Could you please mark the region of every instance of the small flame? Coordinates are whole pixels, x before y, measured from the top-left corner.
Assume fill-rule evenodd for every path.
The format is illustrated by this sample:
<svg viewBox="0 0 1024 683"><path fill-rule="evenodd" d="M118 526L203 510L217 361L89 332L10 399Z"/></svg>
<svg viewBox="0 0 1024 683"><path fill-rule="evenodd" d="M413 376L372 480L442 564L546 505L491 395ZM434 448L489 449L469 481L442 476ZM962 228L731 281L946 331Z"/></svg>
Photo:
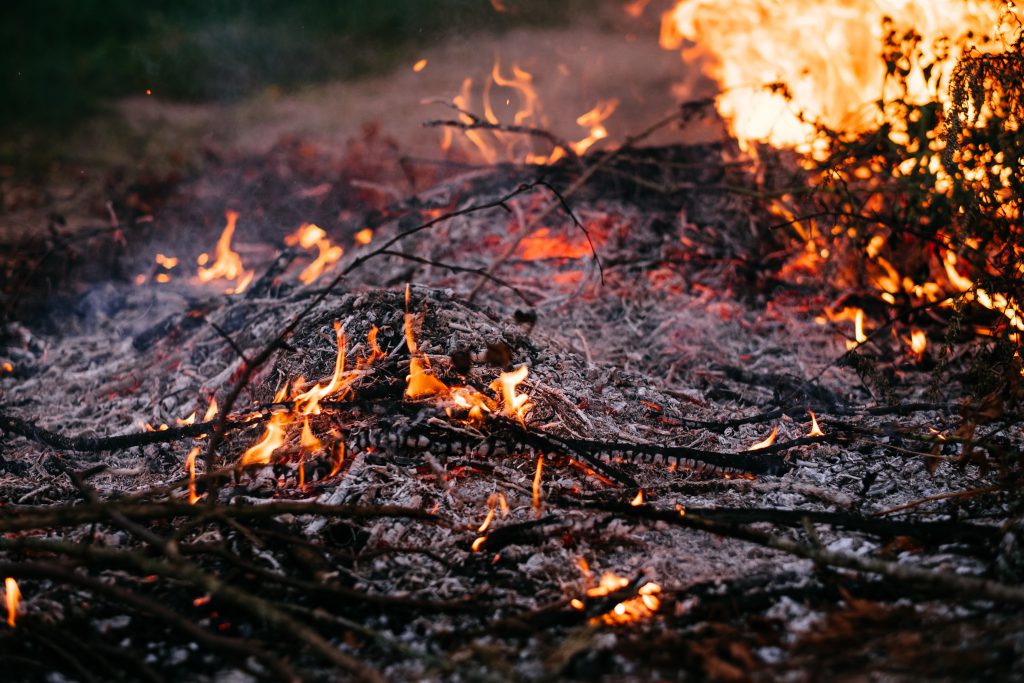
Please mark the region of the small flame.
<svg viewBox="0 0 1024 683"><path fill-rule="evenodd" d="M644 494L642 489L640 489L635 497L631 501L631 506L640 506L645 503L645 499Z"/></svg>
<svg viewBox="0 0 1024 683"><path fill-rule="evenodd" d="M476 538L472 544L471 548L474 553L479 552L480 548L487 539L487 536L481 536Z"/></svg>
<svg viewBox="0 0 1024 683"><path fill-rule="evenodd" d="M205 283L216 279L239 280L231 293L239 293L243 291L251 280L253 275L253 271L245 271L239 254L231 249L231 242L239 215L236 211L226 211L226 225L217 243L215 251L216 258L209 268L202 267L208 260L209 256L203 253L198 260L200 267L197 272L197 276L200 281Z"/></svg>
<svg viewBox="0 0 1024 683"><path fill-rule="evenodd" d="M650 616L660 608L661 602L657 594L661 592L661 586L655 583L649 582L640 587L635 597L616 604L610 611L598 618L593 619L591 623L601 623L612 625L631 623ZM616 575L612 572L604 572L601 577L599 585L588 589L587 596L592 598L603 597L628 586L631 582L628 578ZM576 609L583 609L584 605L581 600L575 599L569 603Z"/></svg>
<svg viewBox="0 0 1024 683"><path fill-rule="evenodd" d="M204 422L207 422L211 420L217 415L219 410L217 402L215 397L213 397L208 408L205 413L203 419Z"/></svg>
<svg viewBox="0 0 1024 683"><path fill-rule="evenodd" d="M515 418L522 422L532 405L529 401L529 394L516 394L516 388L528 375L528 370L525 365L512 372L503 372L490 386L496 391L500 390L502 398L502 415Z"/></svg>
<svg viewBox="0 0 1024 683"><path fill-rule="evenodd" d="M176 418L176 421L179 426L184 426L191 425L195 423L196 415L196 411L193 411L190 415L185 418Z"/></svg>
<svg viewBox="0 0 1024 683"><path fill-rule="evenodd" d="M810 416L812 421L812 425L810 430L808 434L809 437L813 437L824 436L824 432L820 428L817 421L813 411L809 411Z"/></svg>
<svg viewBox="0 0 1024 683"><path fill-rule="evenodd" d="M766 448L770 446L775 442L778 432L778 425L775 425L770 435L765 439L751 446L748 450L751 451Z"/></svg>
<svg viewBox="0 0 1024 683"><path fill-rule="evenodd" d="M173 269L179 263L179 259L175 257L168 257L161 253L157 253L155 257L156 263L167 270Z"/></svg>
<svg viewBox="0 0 1024 683"><path fill-rule="evenodd" d="M868 340L864 332L863 326L864 318L863 310L857 308L854 312L854 324L855 328L853 341L847 340L846 345L848 350L853 350Z"/></svg>
<svg viewBox="0 0 1024 683"><path fill-rule="evenodd" d="M912 352L920 358L924 353L927 346L927 338L925 332L921 330L912 330L910 340Z"/></svg>
<svg viewBox="0 0 1024 683"><path fill-rule="evenodd" d="M321 400L339 393L343 390L347 390L348 386L354 378L354 374L346 376L345 370L346 350L346 339L339 322L335 321L334 326L337 350L334 372L330 381L325 385L317 384L307 391L295 397L295 410L303 415L320 414L319 404Z"/></svg>
<svg viewBox="0 0 1024 683"><path fill-rule="evenodd" d="M334 449L335 457L335 462L331 471L327 476L328 480L339 472L344 461L345 453L345 445L344 441L339 441Z"/></svg>
<svg viewBox="0 0 1024 683"><path fill-rule="evenodd" d="M354 234L354 240L357 245L364 246L370 243L373 239L374 231L370 228L366 228Z"/></svg>
<svg viewBox="0 0 1024 683"><path fill-rule="evenodd" d="M194 505L200 498L196 491L195 474L195 460L201 449L197 446L191 449L186 458L185 465L185 469L189 477L189 504Z"/></svg>
<svg viewBox="0 0 1024 683"><path fill-rule="evenodd" d="M11 628L15 627L18 609L21 598L21 592L15 579L8 576L5 580L5 602L7 613L7 623Z"/></svg>
<svg viewBox="0 0 1024 683"><path fill-rule="evenodd" d="M415 62L411 69L415 72L418 73L424 70L428 63L428 59L422 58Z"/></svg>
<svg viewBox="0 0 1024 683"><path fill-rule="evenodd" d="M495 508L497 504L497 494L491 494L488 498L488 511L484 520L477 530L478 533L483 534L486 532L494 518L495 514Z"/></svg>
<svg viewBox="0 0 1024 683"><path fill-rule="evenodd" d="M535 473L532 485L532 493L533 507L537 516L540 516L542 509L541 502L542 496L542 492L541 488L544 458L542 453L538 455Z"/></svg>
<svg viewBox="0 0 1024 683"><path fill-rule="evenodd" d="M583 139L569 145L578 156L582 156L593 144L600 140L608 137L608 133L602 123L614 113L619 104L618 98L599 102L594 108L578 117L576 121L577 125L589 129L589 135Z"/></svg>

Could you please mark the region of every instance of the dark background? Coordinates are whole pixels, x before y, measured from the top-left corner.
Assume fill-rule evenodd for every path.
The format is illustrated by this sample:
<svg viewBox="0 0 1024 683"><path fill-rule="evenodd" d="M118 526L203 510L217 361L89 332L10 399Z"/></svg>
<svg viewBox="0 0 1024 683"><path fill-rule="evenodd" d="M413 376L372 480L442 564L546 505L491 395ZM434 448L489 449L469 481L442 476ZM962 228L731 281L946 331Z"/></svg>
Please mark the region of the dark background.
<svg viewBox="0 0 1024 683"><path fill-rule="evenodd" d="M0 108L0 130L37 129L71 124L98 110L107 99L152 90L158 97L191 101L231 100L271 85L287 88L328 79L356 78L384 70L417 48L456 34L483 30L496 31L522 24L557 24L565 21L572 8L587 4L581 0L502 0L507 11L497 12L489 0L299 0L276 2L269 0L184 0L144 3L137 0L32 0L2 3L0 29L0 74L5 104Z"/></svg>

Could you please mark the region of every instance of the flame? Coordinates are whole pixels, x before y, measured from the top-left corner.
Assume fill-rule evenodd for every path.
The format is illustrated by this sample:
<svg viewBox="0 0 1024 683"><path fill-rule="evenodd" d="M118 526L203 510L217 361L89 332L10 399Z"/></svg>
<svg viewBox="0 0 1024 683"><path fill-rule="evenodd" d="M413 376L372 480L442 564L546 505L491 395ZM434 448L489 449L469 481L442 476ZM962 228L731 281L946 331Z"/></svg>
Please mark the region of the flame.
<svg viewBox="0 0 1024 683"><path fill-rule="evenodd" d="M864 332L863 328L864 322L864 311L858 308L854 310L854 340L847 340L846 343L847 350L853 350L868 340Z"/></svg>
<svg viewBox="0 0 1024 683"><path fill-rule="evenodd" d="M748 448L748 451L751 451L766 448L772 445L775 441L778 434L778 425L775 425L769 436L765 439L755 444Z"/></svg>
<svg viewBox="0 0 1024 683"><path fill-rule="evenodd" d="M289 414L285 411L272 413L261 440L247 450L243 455L240 462L242 466L246 466L258 464L268 464L273 453L285 442L286 428L290 422ZM287 395L288 388L287 384L277 392L274 398L275 403L283 401Z"/></svg>
<svg viewBox="0 0 1024 683"><path fill-rule="evenodd" d="M482 524L478 527L477 532L481 534L485 533L489 527L495 515L495 509L498 502L498 494L491 494L488 498L488 512Z"/></svg>
<svg viewBox="0 0 1024 683"><path fill-rule="evenodd" d="M577 125L590 131L588 136L569 145L578 156L582 156L594 143L608 137L608 133L602 123L614 113L620 103L618 99L600 101L593 109L579 116L576 120Z"/></svg>
<svg viewBox="0 0 1024 683"><path fill-rule="evenodd" d="M11 628L15 627L19 603L21 599L21 592L15 579L8 576L5 580L5 602L7 613L7 623Z"/></svg>
<svg viewBox="0 0 1024 683"><path fill-rule="evenodd" d="M13 373L14 367L12 363L8 361L4 361L0 366L0 370L9 373Z"/></svg>
<svg viewBox="0 0 1024 683"><path fill-rule="evenodd" d="M471 548L474 553L479 551L480 548L486 540L488 536L481 536L476 538L472 544Z"/></svg>
<svg viewBox="0 0 1024 683"><path fill-rule="evenodd" d="M999 3L946 0L808 0L785 2L774 0L680 0L662 18L660 45L666 49L680 49L687 40L698 44L698 49L683 49L684 59L699 50L708 57L706 69L719 83L723 91L716 104L741 144L755 140L782 146L804 145L813 137L814 129L801 116L822 121L833 129L860 132L877 125L877 112L869 104L878 100L887 65L880 59L864 59L879 52L886 29L882 20L888 16L897 30L912 29L921 35L922 65L936 60L935 47L941 38L988 34L1000 21ZM952 53L930 70L914 64L907 101L923 105L937 92L948 100L948 79L962 51L960 40L946 42ZM781 91L760 88L771 81L785 83L793 99L789 102ZM895 93L883 93L883 99L890 100ZM814 36L810 39L793 39L797 36ZM982 44L979 49L994 49Z"/></svg>
<svg viewBox="0 0 1024 683"><path fill-rule="evenodd" d="M635 497L630 502L631 506L639 506L643 505L645 501L644 494L642 489L640 489Z"/></svg>
<svg viewBox="0 0 1024 683"><path fill-rule="evenodd" d="M421 58L413 64L412 69L414 72L418 73L424 70L428 63L428 60L424 58Z"/></svg>
<svg viewBox="0 0 1024 683"><path fill-rule="evenodd" d="M203 419L204 422L207 422L211 420L217 415L219 410L217 402L215 397L213 397L208 408L205 413Z"/></svg>
<svg viewBox="0 0 1024 683"><path fill-rule="evenodd" d="M195 474L195 460L201 449L197 446L191 449L186 457L185 466L185 470L189 477L189 504L194 505L201 497L196 493Z"/></svg>
<svg viewBox="0 0 1024 683"><path fill-rule="evenodd" d="M537 516L540 516L542 508L541 504L542 492L541 488L544 458L542 454L538 454L537 463L532 485L532 495L533 507Z"/></svg>
<svg viewBox="0 0 1024 683"><path fill-rule="evenodd" d="M344 441L339 441L335 447L334 451L335 453L335 462L331 471L327 476L327 478L331 478L339 472L344 461L345 451L345 445Z"/></svg>
<svg viewBox="0 0 1024 683"><path fill-rule="evenodd" d="M366 228L356 233L355 234L353 239L357 245L364 246L370 243L373 239L374 231L370 228Z"/></svg>
<svg viewBox="0 0 1024 683"><path fill-rule="evenodd" d="M810 416L812 421L812 425L810 430L808 434L809 437L813 437L824 436L824 432L820 428L817 421L813 411L809 411Z"/></svg>
<svg viewBox="0 0 1024 683"><path fill-rule="evenodd" d="M533 75L515 63L511 64L511 76L504 75L500 61L496 58L488 78L484 80L479 93L479 108L474 107L473 79L463 79L459 94L451 101L461 112L457 118L462 124L472 125L475 121L467 113L482 109L481 120L493 126L507 125L545 130L549 129L549 121L542 111L539 97L533 84ZM449 152L457 138L462 153L492 165L500 160L543 165L552 164L566 156L566 151L559 146L546 153L539 153L535 148L536 140L522 133L491 129L471 129L460 131L457 136L450 127L442 131L441 150ZM616 99L599 101L593 108L577 117L576 124L587 131L587 135L578 141L566 143L573 153L581 156L596 142L608 137L608 132L603 124L614 112L620 102Z"/></svg>
<svg viewBox="0 0 1024 683"><path fill-rule="evenodd" d="M339 322L335 320L334 325L337 349L334 372L329 382L325 385L316 384L309 390L294 397L296 411L303 415L320 414L319 404L320 400L330 397L345 390L354 378L354 374L346 376L345 371L346 349L346 339Z"/></svg>
<svg viewBox="0 0 1024 683"><path fill-rule="evenodd" d="M300 444L303 449L311 454L322 450L322 444L319 438L314 435L310 427L308 416L304 418L302 431L300 438Z"/></svg>
<svg viewBox="0 0 1024 683"><path fill-rule="evenodd" d="M200 266L197 272L198 279L204 283L217 279L238 280L234 288L228 293L242 293L253 277L253 271L245 271L239 254L231 249L231 242L239 215L236 211L226 211L226 225L217 243L215 251L216 259L209 268L202 267L209 259L208 255L204 254L199 257L198 262Z"/></svg>
<svg viewBox="0 0 1024 683"><path fill-rule="evenodd" d="M649 581L638 589L636 597L618 603L608 612L598 618L592 619L590 623L603 623L607 625L616 625L630 623L649 617L660 608L661 602L658 595L661 591L660 585ZM587 596L593 598L606 596L629 585L630 579L608 572L604 572L601 577L599 585L588 589ZM574 598L570 603L575 608L581 610L585 607L584 602Z"/></svg>
<svg viewBox="0 0 1024 683"><path fill-rule="evenodd" d="M507 417L514 417L523 423L526 414L532 406L528 394L516 394L516 387L528 376L528 370L525 365L512 372L503 372L490 386L497 392L500 388L502 399L502 407L501 414Z"/></svg>
<svg viewBox="0 0 1024 683"><path fill-rule="evenodd" d="M311 249L315 246L319 252L317 256L300 274L298 279L305 284L310 284L320 277L325 269L340 260L344 253L344 249L338 245L332 245L324 230L315 224L303 224L292 233L286 236L284 241L287 246L300 246L305 249Z"/></svg>
<svg viewBox="0 0 1024 683"><path fill-rule="evenodd" d="M175 257L168 257L161 253L157 253L155 257L156 263L167 270L173 269L179 263L179 259Z"/></svg>
<svg viewBox="0 0 1024 683"><path fill-rule="evenodd" d="M919 357L921 357L926 349L927 345L927 338L925 332L921 330L912 330L911 332L910 343L913 353Z"/></svg>
<svg viewBox="0 0 1024 683"><path fill-rule="evenodd" d="M195 423L196 415L196 411L193 411L190 415L185 418L176 418L176 421L179 426L184 426L191 425Z"/></svg>

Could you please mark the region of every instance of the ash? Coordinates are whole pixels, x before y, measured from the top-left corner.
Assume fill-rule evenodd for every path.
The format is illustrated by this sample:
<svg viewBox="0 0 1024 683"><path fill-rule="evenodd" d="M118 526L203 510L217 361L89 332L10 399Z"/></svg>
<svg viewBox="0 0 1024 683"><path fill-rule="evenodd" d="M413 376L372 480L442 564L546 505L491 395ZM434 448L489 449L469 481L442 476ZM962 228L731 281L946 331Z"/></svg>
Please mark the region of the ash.
<svg viewBox="0 0 1024 683"><path fill-rule="evenodd" d="M17 628L0 636L0 650L32 678L53 637L71 638L51 680L87 680L75 663L198 680L277 678L285 670L314 680L344 677L401 680L649 680L654 677L770 680L913 671L936 680L989 674L1020 677L1024 643L1020 613L966 583L950 596L957 579L977 579L1021 591L1020 506L998 469L965 457L961 442L921 439L962 426L960 374L939 385L897 338L881 335L851 353L883 367L883 386L846 352L851 329L817 319L835 293L797 278L772 279L763 263L769 238L748 201L707 189L724 171L704 148L637 151L638 159L692 189L661 195L612 175L569 200L586 236L542 186L421 231L322 290L333 276L413 224L512 193L531 171L511 167L451 175L377 216L376 234L308 286L296 279L312 256L267 239L271 216L245 238L243 207L236 247L258 275L247 291L227 296L225 282L198 283L184 264L163 284L106 280L7 327L1 355L14 369L0 377L4 434L0 478L3 566L43 561L138 593L207 631L232 640L203 642L119 595L95 593L44 571L20 581L25 606ZM196 445L204 453L212 429L121 448L61 448L24 427L86 439L179 431L237 384L246 364L304 309L297 326L241 391L215 461L230 474L203 480L209 462L198 456L200 509L216 497L208 518L174 512L161 519L138 512L146 500L181 507L187 494L186 455ZM231 470L285 404L274 394L303 377L307 386L330 379L337 353L335 321L346 336L349 367L369 353L371 329L384 356L361 370L347 391L307 418L325 450L304 452L296 421L268 464ZM498 398L489 387L503 372L526 366L529 375L517 388L533 404L523 419L470 421L442 397L407 398L406 312L423 316L415 341L438 380ZM125 257L129 272L150 272L153 251L173 249L173 230L196 237L174 253L186 265L215 243L221 226L188 224L185 198L214 198L238 179L228 172L182 185L178 202L155 214L162 231L145 236ZM630 454L629 445L781 459L778 473L717 472L701 463L658 464ZM869 572L737 537L736 526L843 558L877 558L891 573ZM505 428L556 440L609 444L603 454L509 440L498 449L488 437ZM603 618L652 582L659 587L657 609L618 624ZM274 617L182 570L199 570L271 605ZM17 525L50 509L76 509L82 520ZM292 184L267 171L268 203L287 203ZM333 238L340 243L374 218L349 211ZM937 589L897 574L902 567L952 577ZM25 538L111 552L62 554L19 542ZM629 580L611 596L590 595L606 572ZM317 633L340 657L329 662L292 621ZM1019 422L996 437L1008 452L1020 452ZM179 547L165 558L138 526ZM297 506L272 515L242 512L283 504ZM812 410L825 436L809 439ZM750 452L775 430L775 445Z"/></svg>

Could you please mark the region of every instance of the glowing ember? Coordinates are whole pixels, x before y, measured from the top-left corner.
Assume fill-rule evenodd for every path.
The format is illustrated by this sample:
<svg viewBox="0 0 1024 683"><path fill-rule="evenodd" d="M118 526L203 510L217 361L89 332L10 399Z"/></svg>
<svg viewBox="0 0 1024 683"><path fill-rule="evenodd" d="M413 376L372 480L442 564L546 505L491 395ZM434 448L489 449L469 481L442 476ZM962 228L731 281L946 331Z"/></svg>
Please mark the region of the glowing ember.
<svg viewBox="0 0 1024 683"><path fill-rule="evenodd" d="M416 73L423 71L428 64L428 60L424 58L425 59L420 59L413 64L412 69Z"/></svg>
<svg viewBox="0 0 1024 683"><path fill-rule="evenodd" d="M167 270L173 269L178 264L179 260L174 257L168 257L161 253L157 253L155 257L156 263Z"/></svg>
<svg viewBox="0 0 1024 683"><path fill-rule="evenodd" d="M812 425L810 430L808 434L809 437L813 437L824 436L824 432L820 428L817 421L813 411L809 411L810 416L812 421Z"/></svg>
<svg viewBox="0 0 1024 683"><path fill-rule="evenodd" d="M765 439L749 447L748 450L751 451L766 448L772 445L775 441L778 434L778 425L775 425L769 436Z"/></svg>
<svg viewBox="0 0 1024 683"><path fill-rule="evenodd" d="M197 446L192 448L186 457L185 466L185 470L189 477L189 504L195 504L201 497L196 493L195 472L195 460L201 449Z"/></svg>
<svg viewBox="0 0 1024 683"><path fill-rule="evenodd" d="M586 257L591 255L591 249L585 238L571 240L558 236L553 236L549 228L540 228L522 239L517 248L517 254L522 260L565 259L577 259Z"/></svg>
<svg viewBox="0 0 1024 683"><path fill-rule="evenodd" d="M251 280L253 275L253 271L244 271L240 256L231 247L231 242L239 215L236 211L229 211L225 213L227 223L217 243L215 251L216 259L209 268L202 267L208 260L208 256L204 254L198 260L200 267L197 272L197 276L200 281L205 283L217 279L233 280L239 279L231 293L239 293L243 291Z"/></svg>
<svg viewBox="0 0 1024 683"><path fill-rule="evenodd" d="M11 628L15 627L19 603L21 599L21 592L15 579L8 576L5 580L5 602L7 614L7 623Z"/></svg>

